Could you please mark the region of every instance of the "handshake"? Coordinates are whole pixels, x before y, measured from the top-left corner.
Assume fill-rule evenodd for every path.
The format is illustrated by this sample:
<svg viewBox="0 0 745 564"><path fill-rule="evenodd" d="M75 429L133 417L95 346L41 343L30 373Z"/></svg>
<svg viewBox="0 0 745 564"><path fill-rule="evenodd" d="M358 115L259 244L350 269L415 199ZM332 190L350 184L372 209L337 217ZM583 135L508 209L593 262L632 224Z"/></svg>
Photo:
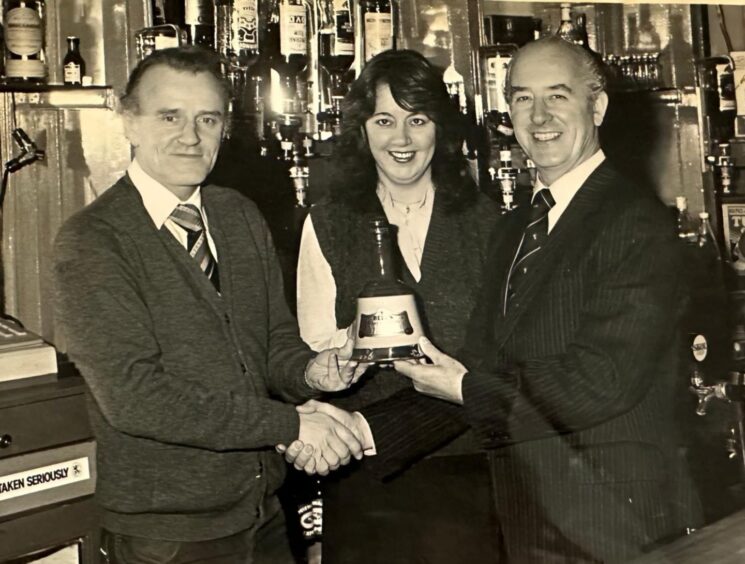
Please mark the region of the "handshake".
<svg viewBox="0 0 745 564"><path fill-rule="evenodd" d="M365 436L366 424L361 414L348 412L326 403L311 400L296 407L300 420L299 437L289 445L277 445L277 451L284 454L285 460L296 468L309 474L327 475L331 471L349 463L352 457L358 460L362 459L364 451L373 447Z"/></svg>
<svg viewBox="0 0 745 564"><path fill-rule="evenodd" d="M300 420L299 437L288 446L280 444L276 446L277 451L284 454L286 461L298 469L310 474L326 475L331 471L349 463L352 457L361 460L365 447L365 438L363 429L367 429L367 424L359 413L350 413L326 403L311 400L306 403L296 407ZM346 389L355 383L370 365L350 360L354 342L350 332L346 343L343 347L330 349L321 352L308 363L305 372L305 380L309 387L322 392L334 392Z"/></svg>

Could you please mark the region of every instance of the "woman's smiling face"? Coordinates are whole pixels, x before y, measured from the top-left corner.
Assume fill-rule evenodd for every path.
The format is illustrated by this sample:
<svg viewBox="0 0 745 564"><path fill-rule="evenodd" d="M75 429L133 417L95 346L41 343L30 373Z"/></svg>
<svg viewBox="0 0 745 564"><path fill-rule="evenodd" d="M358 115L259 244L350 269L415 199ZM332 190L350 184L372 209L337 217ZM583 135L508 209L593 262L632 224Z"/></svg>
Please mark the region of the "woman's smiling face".
<svg viewBox="0 0 745 564"><path fill-rule="evenodd" d="M388 84L380 84L376 91L376 100L374 113L365 123L365 132L371 153L375 161L380 181L385 185L399 187L408 187L418 185L423 181L429 182L431 176L430 165L435 151L436 135L436 124L426 115L420 112L412 112L399 106L393 97Z"/></svg>

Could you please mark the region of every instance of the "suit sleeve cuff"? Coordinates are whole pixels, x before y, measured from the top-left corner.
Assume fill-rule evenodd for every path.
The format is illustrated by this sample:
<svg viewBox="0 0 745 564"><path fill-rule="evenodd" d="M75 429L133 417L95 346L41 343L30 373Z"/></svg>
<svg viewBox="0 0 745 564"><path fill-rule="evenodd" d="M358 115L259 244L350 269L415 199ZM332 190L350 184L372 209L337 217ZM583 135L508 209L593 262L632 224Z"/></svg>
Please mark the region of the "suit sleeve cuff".
<svg viewBox="0 0 745 564"><path fill-rule="evenodd" d="M478 433L488 436L492 436L496 433L506 428L506 423L512 409L513 404L518 394L520 379L519 370L511 369L497 372L470 371L465 374L462 381L463 406L466 420Z"/></svg>

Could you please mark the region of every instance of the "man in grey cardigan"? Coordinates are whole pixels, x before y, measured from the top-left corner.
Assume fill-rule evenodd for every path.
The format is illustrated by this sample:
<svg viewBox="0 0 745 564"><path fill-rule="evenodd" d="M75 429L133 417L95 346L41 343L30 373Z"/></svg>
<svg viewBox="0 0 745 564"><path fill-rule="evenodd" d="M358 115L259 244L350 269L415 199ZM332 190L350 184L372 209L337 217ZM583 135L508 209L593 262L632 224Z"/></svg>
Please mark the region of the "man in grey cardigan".
<svg viewBox="0 0 745 564"><path fill-rule="evenodd" d="M274 445L300 439L324 453L316 458L316 469L325 472L362 455L359 440L348 429L323 413L298 413L293 405L349 385L364 368L348 360L351 346L314 355L299 339L296 324L284 301L281 274L268 229L254 205L234 191L202 183L216 161L223 133L228 97L216 55L193 47L158 51L135 67L122 99L125 130L135 155L126 175L88 207L69 219L60 231L55 246L56 318L67 340L69 354L90 386L89 411L98 446L97 499L103 510L103 554L109 563L200 562L292 562L281 512L274 493L284 477L284 462L274 451Z"/></svg>

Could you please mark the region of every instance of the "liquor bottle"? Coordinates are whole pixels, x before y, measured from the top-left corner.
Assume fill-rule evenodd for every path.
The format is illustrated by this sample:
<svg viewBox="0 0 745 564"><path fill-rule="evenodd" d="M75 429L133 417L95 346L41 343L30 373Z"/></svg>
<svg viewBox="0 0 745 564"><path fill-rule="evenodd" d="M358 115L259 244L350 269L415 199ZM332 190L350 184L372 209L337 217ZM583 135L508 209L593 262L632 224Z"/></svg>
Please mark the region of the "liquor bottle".
<svg viewBox="0 0 745 564"><path fill-rule="evenodd" d="M484 90L484 113L496 112L500 114L506 114L509 109L508 102L504 95L504 88L507 69L512 58L517 49L517 45L511 44L499 43L479 48L479 52L482 86Z"/></svg>
<svg viewBox="0 0 745 564"><path fill-rule="evenodd" d="M509 114L509 103L504 94L504 88L507 69L517 49L517 45L513 43L498 43L494 45L482 47L479 50L481 88L483 93L483 117L478 114L477 119L483 119L485 134L486 150L482 150L480 158L489 160L481 170L491 167L497 170L500 166L498 155L500 151L509 147L514 140L514 133Z"/></svg>
<svg viewBox="0 0 745 564"><path fill-rule="evenodd" d="M214 48L214 13L212 0L185 0L184 21L190 43L196 45L202 45L209 48Z"/></svg>
<svg viewBox="0 0 745 564"><path fill-rule="evenodd" d="M341 102L346 94L347 86L344 79L354 60L354 34L348 0L321 0L320 4L322 8L320 12L321 20L319 27L318 40L319 63L328 76L328 96L331 106L331 113L334 120L339 118L341 110Z"/></svg>
<svg viewBox="0 0 745 564"><path fill-rule="evenodd" d="M237 115L246 115L250 113L258 113L254 97L255 85L251 84L248 71L259 58L259 23L258 0L216 0L214 13L215 25L215 49L220 54L223 73L231 85L233 100L233 109Z"/></svg>
<svg viewBox="0 0 745 564"><path fill-rule="evenodd" d="M690 243L696 243L698 239L698 234L688 212L688 206L686 197L682 196L679 196L675 198L677 213L676 224L676 231L679 238L683 241Z"/></svg>
<svg viewBox="0 0 745 564"><path fill-rule="evenodd" d="M587 17L585 13L581 13L576 16L576 25L578 29L581 40L580 44L588 51L593 51L589 43L589 39L587 27Z"/></svg>
<svg viewBox="0 0 745 564"><path fill-rule="evenodd" d="M14 82L20 81L25 82L41 83L47 80L47 72L45 50L45 5L44 0L6 0L4 18L5 26L5 51L6 80Z"/></svg>
<svg viewBox="0 0 745 564"><path fill-rule="evenodd" d="M558 36L567 41L578 45L582 45L583 39L581 31L572 19L571 10L571 4L567 3L561 3L561 22L556 34Z"/></svg>
<svg viewBox="0 0 745 564"><path fill-rule="evenodd" d="M184 0L163 0L163 6L162 10L164 22L166 24L176 25L183 28L185 24L185 5Z"/></svg>
<svg viewBox="0 0 745 564"><path fill-rule="evenodd" d="M151 0L151 4L152 22L153 26L166 25L165 13L164 9L163 0Z"/></svg>
<svg viewBox="0 0 745 564"><path fill-rule="evenodd" d="M391 0L365 0L363 7L364 61L367 61L379 53L389 49L395 49L394 18L393 10Z"/></svg>
<svg viewBox="0 0 745 564"><path fill-rule="evenodd" d="M272 79L272 109L282 114L299 114L301 104L297 86L297 77L306 68L308 61L307 25L308 21L306 7L301 0L278 0L270 15L269 27L267 35L269 62L272 69L276 74Z"/></svg>
<svg viewBox="0 0 745 564"><path fill-rule="evenodd" d="M413 291L398 278L395 268L393 245L394 235L392 227L385 218L376 218L369 223L375 241L372 249L372 257L375 268L375 275L364 287L357 300L356 330L353 354L354 359L367 362L389 362L397 359L422 357L417 344L423 332Z"/></svg>
<svg viewBox="0 0 745 564"><path fill-rule="evenodd" d="M257 59L259 54L259 19L258 0L215 0L215 48L230 65L243 69L249 69Z"/></svg>
<svg viewBox="0 0 745 564"><path fill-rule="evenodd" d="M659 53L661 45L661 40L651 20L650 5L640 4L638 15L638 25L636 37L636 42L634 46L635 51L642 53Z"/></svg>
<svg viewBox="0 0 745 564"><path fill-rule="evenodd" d="M80 43L80 38L73 36L67 36L68 50L63 61L63 82L67 85L82 85L82 78L85 74L85 62L80 53L79 47Z"/></svg>
<svg viewBox="0 0 745 564"><path fill-rule="evenodd" d="M663 86L678 88L689 86L694 86L695 66L692 45L685 40L685 29L684 16L680 13L671 13L669 24L669 41L660 54L660 66L662 70L662 80Z"/></svg>

